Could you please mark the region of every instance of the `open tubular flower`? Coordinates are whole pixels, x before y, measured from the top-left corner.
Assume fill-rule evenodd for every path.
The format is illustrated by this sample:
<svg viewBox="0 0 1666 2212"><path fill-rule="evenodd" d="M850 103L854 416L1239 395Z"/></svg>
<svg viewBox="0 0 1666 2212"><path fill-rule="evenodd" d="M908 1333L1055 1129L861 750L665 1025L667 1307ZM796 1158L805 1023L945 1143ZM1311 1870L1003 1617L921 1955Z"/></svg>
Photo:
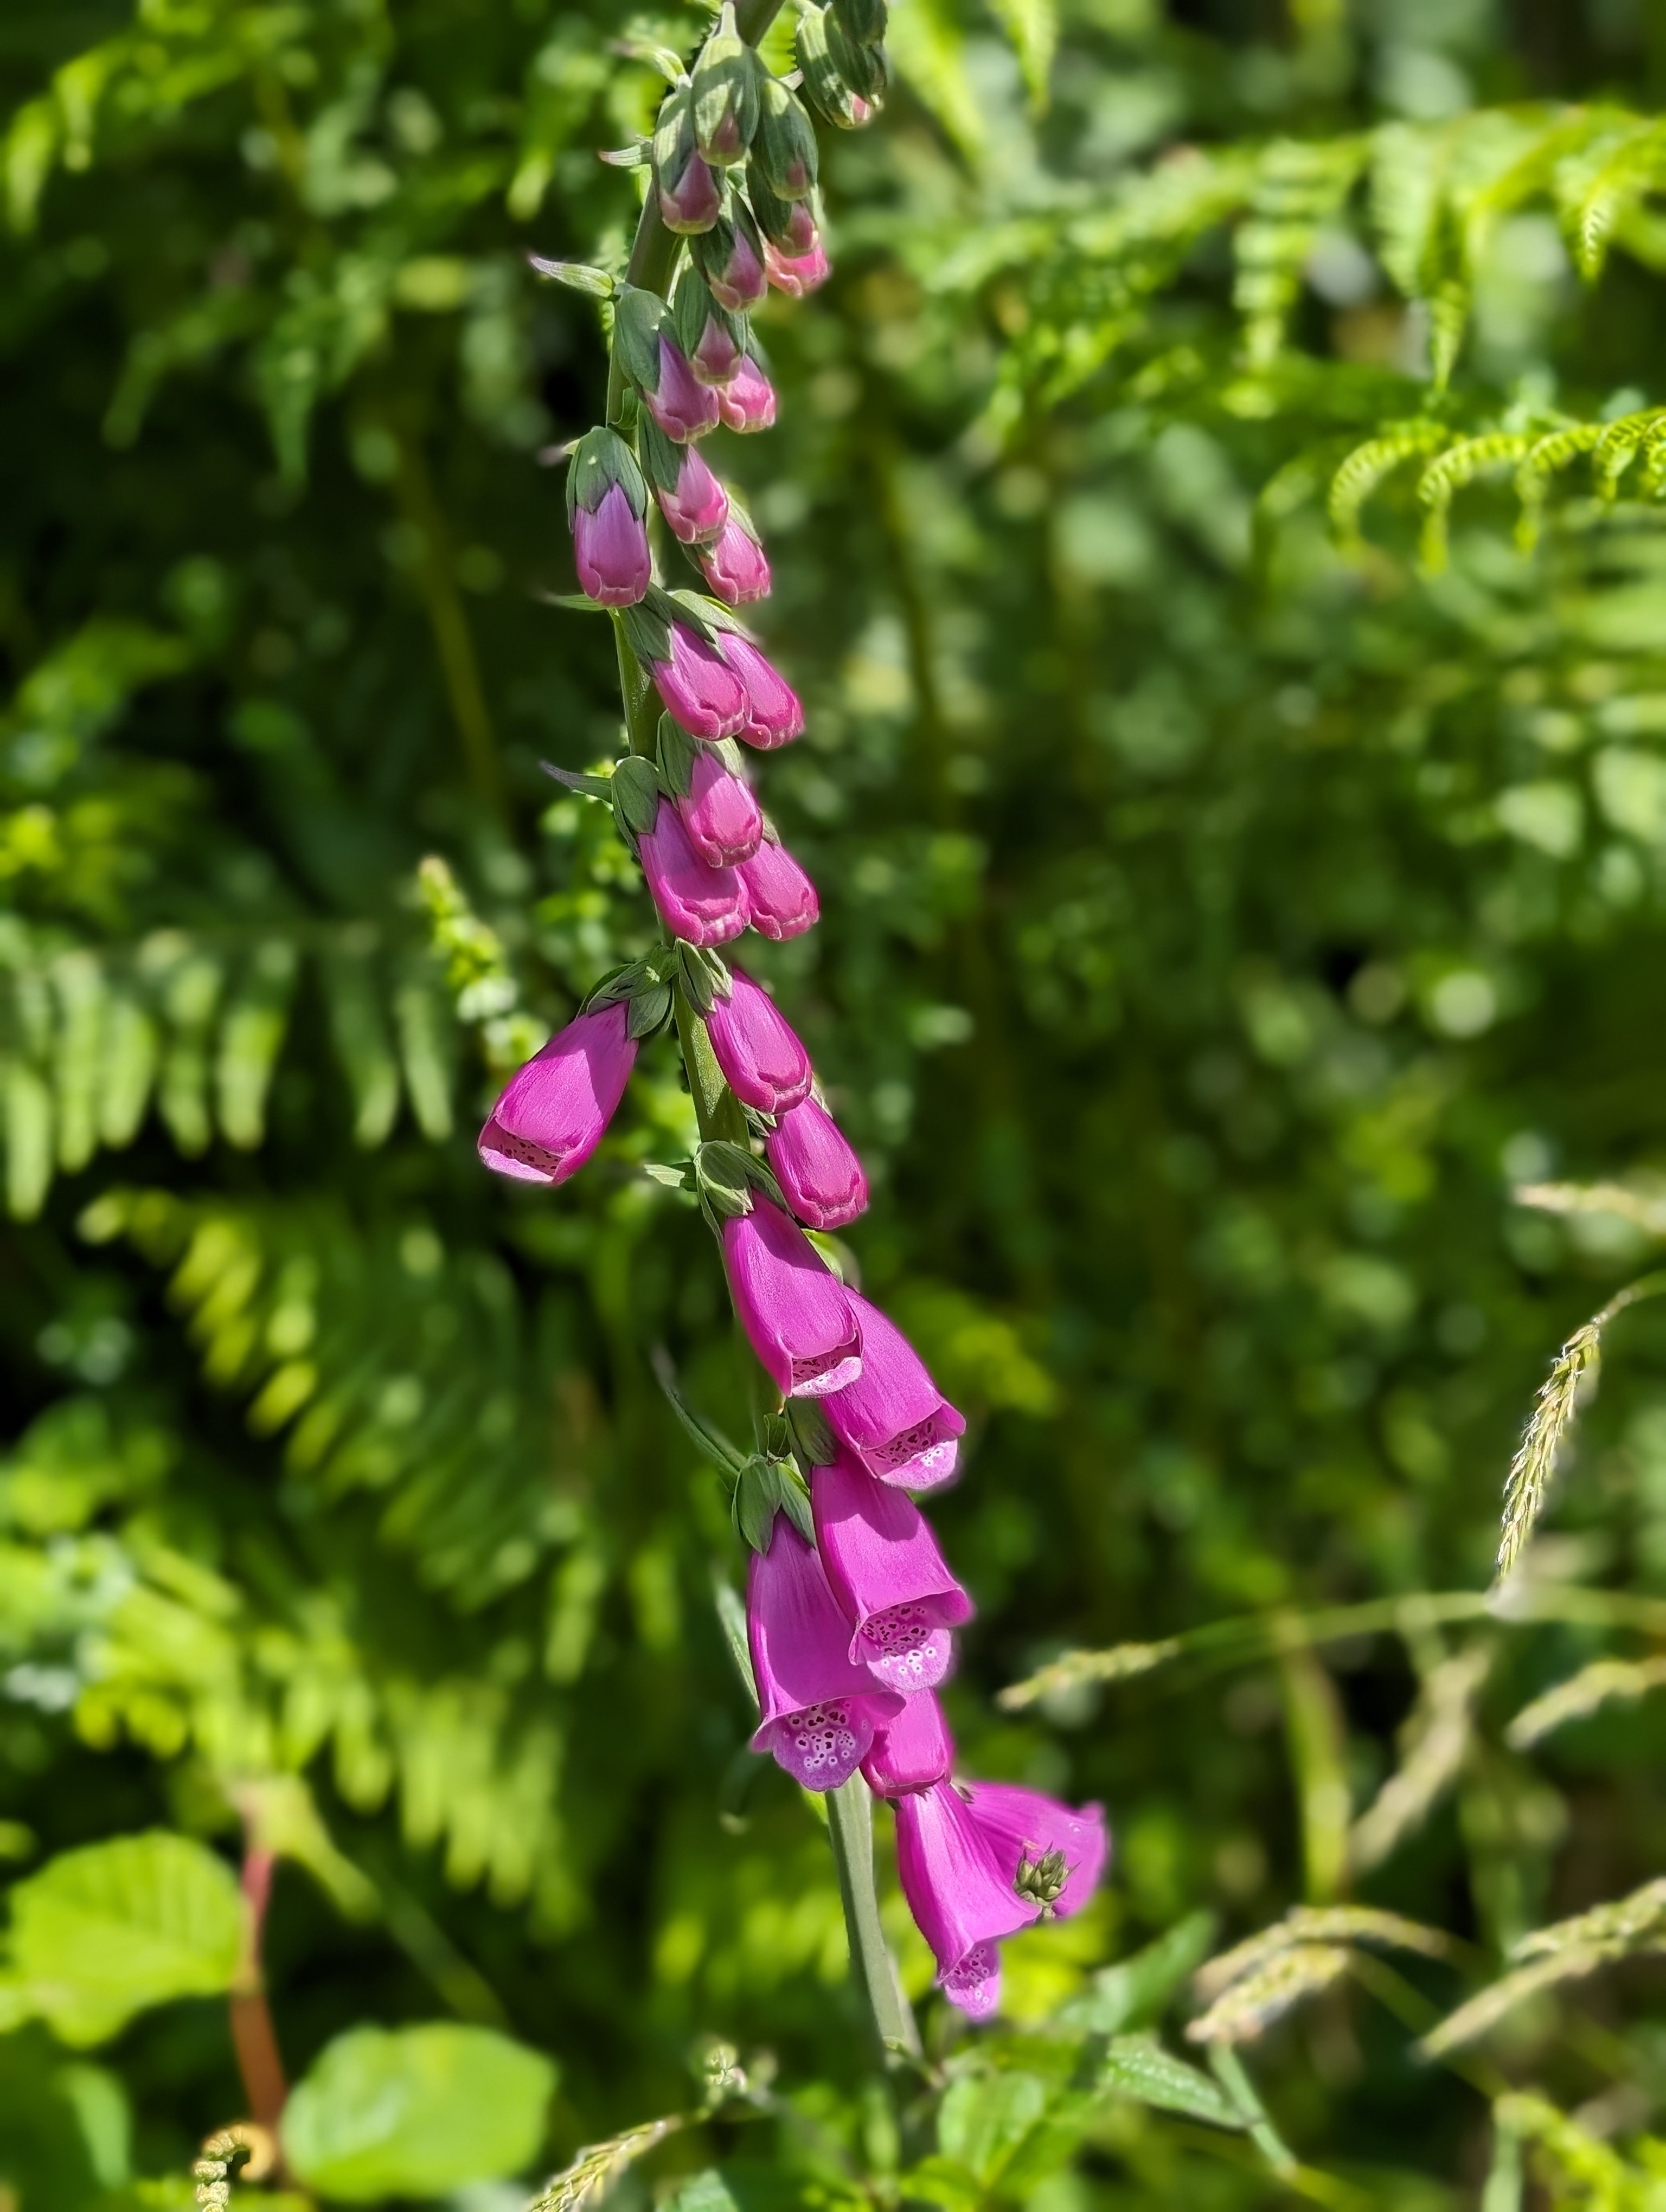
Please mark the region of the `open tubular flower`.
<svg viewBox="0 0 1666 2212"><path fill-rule="evenodd" d="M901 1712L885 1723L862 1765L863 1775L877 1795L892 1799L948 1779L955 1748L936 1693L925 1689L907 1697Z"/></svg>
<svg viewBox="0 0 1666 2212"><path fill-rule="evenodd" d="M747 894L749 921L758 933L778 942L800 934L814 926L819 915L819 902L813 883L792 854L770 837L767 832L756 854L740 867Z"/></svg>
<svg viewBox="0 0 1666 2212"><path fill-rule="evenodd" d="M808 1097L812 1078L812 1064L804 1046L768 994L739 969L733 969L729 995L716 997L706 1018L708 1033L717 1063L735 1097L758 1112L773 1115L787 1112Z"/></svg>
<svg viewBox="0 0 1666 2212"><path fill-rule="evenodd" d="M830 1590L817 1551L792 1527L785 1513L777 1513L768 1547L750 1560L747 1597L748 1639L759 1701L760 1722L751 1741L753 1750L769 1753L801 1786L819 1791L836 1788L849 1778L871 1747L876 1730L900 1711L903 1701L848 1656L848 1627Z"/></svg>
<svg viewBox="0 0 1666 2212"><path fill-rule="evenodd" d="M635 1059L637 1047L628 1033L629 1006L616 1002L575 1018L518 1072L501 1095L478 1139L478 1153L485 1166L510 1177L553 1185L564 1182L581 1169L594 1152L617 1109Z"/></svg>
<svg viewBox="0 0 1666 2212"><path fill-rule="evenodd" d="M653 828L638 837L638 854L655 907L672 935L696 946L714 946L731 940L745 928L748 912L745 888L733 868L713 865L694 847L677 803L661 798Z"/></svg>
<svg viewBox="0 0 1666 2212"><path fill-rule="evenodd" d="M964 1790L974 1820L1019 1893L1036 1901L1043 1918L1067 1917L1085 1907L1103 1876L1110 1843L1101 1808L1093 1804L1077 1810L1021 1785L974 1781Z"/></svg>
<svg viewBox="0 0 1666 2212"><path fill-rule="evenodd" d="M862 1340L849 1295L800 1228L773 1201L759 1195L745 1215L724 1221L721 1234L725 1269L734 1307L759 1361L785 1396L821 1396L845 1387L861 1372Z"/></svg>
<svg viewBox="0 0 1666 2212"><path fill-rule="evenodd" d="M871 1475L879 1481L913 1490L930 1489L949 1480L956 1471L959 1438L965 1428L964 1418L943 1398L921 1358L896 1325L855 1292L847 1294L859 1317L864 1344L863 1371L857 1382L830 1401L824 1410L836 1435Z"/></svg>
<svg viewBox="0 0 1666 2212"><path fill-rule="evenodd" d="M967 1594L948 1569L924 1516L904 1492L881 1486L850 1459L842 1457L813 1470L812 1492L818 1544L830 1587L851 1626L850 1656L866 1664L886 1686L908 1693L933 1688L945 1677L953 1659L952 1629L970 1619L973 1609Z"/></svg>
<svg viewBox="0 0 1666 2212"><path fill-rule="evenodd" d="M1039 1918L1040 1904L1018 1893L990 1841L952 1783L944 1781L896 1798L897 1871L910 1911L937 1959L939 1984L949 1999L974 2019L988 2018L998 2007L1000 1993L999 1941Z"/></svg>
<svg viewBox="0 0 1666 2212"><path fill-rule="evenodd" d="M793 1214L813 1229L827 1231L846 1225L866 1209L869 1194L867 1182L858 1158L825 1107L812 1096L780 1115L765 1139L766 1158Z"/></svg>

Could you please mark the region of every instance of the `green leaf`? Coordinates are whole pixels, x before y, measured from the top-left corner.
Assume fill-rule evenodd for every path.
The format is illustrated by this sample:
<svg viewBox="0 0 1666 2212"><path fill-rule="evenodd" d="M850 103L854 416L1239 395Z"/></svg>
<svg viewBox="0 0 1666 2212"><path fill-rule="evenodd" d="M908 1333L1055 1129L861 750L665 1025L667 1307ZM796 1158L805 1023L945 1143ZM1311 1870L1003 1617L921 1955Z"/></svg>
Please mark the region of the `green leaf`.
<svg viewBox="0 0 1666 2212"><path fill-rule="evenodd" d="M168 1832L154 1831L64 1853L13 1890L12 1968L33 2011L43 2016L62 2040L79 2046L97 2043L117 2033L136 2013L179 1996L225 1993L235 1978L244 1934L244 1910L235 1879L225 1863L199 1843Z"/></svg>
<svg viewBox="0 0 1666 2212"><path fill-rule="evenodd" d="M927 2157L899 2178L904 2199L942 2206L948 2212L974 2212L987 2200L978 2179L959 2162L939 2154Z"/></svg>
<svg viewBox="0 0 1666 2212"><path fill-rule="evenodd" d="M982 2183L992 2181L1044 2112L1048 2099L1047 2083L1037 2075L1012 2071L994 2075L968 2075L952 2082L944 2097L938 2120L939 2147L945 2157L967 2168Z"/></svg>
<svg viewBox="0 0 1666 2212"><path fill-rule="evenodd" d="M448 2022L388 2031L368 2027L348 2031L327 2045L289 2098L282 2124L285 2154L297 2178L322 2194L350 2203L374 2203L391 2196L438 2197L466 2184L513 2175L529 2163L540 2147L556 2070L549 2058L491 2030Z"/></svg>
<svg viewBox="0 0 1666 2212"><path fill-rule="evenodd" d="M1057 46L1059 24L1055 0L994 0L994 11L1005 27L1017 53L1034 112L1043 112L1048 105L1049 73Z"/></svg>
<svg viewBox="0 0 1666 2212"><path fill-rule="evenodd" d="M1102 2089L1230 2130L1243 2130L1247 2122L1207 2075L1167 2051L1151 2037L1131 2035L1112 2038L1101 2062L1098 2081Z"/></svg>
<svg viewBox="0 0 1666 2212"><path fill-rule="evenodd" d="M1213 1914L1201 1910L1187 1916L1144 1949L1096 1974L1089 1989L1064 2005L1055 2017L1057 2026L1079 2027L1106 2034L1151 2024L1158 2018L1172 1994L1210 1951L1219 1924Z"/></svg>

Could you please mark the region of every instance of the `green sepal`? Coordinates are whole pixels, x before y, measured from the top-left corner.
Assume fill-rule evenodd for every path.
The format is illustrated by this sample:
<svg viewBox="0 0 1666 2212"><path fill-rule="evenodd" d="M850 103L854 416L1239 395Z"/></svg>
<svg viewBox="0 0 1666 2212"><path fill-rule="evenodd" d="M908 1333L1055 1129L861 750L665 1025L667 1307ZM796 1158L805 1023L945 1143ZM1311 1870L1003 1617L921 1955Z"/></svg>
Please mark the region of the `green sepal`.
<svg viewBox="0 0 1666 2212"><path fill-rule="evenodd" d="M885 37L888 23L888 0L830 0L831 12L836 22L852 41L869 48L881 44Z"/></svg>
<svg viewBox="0 0 1666 2212"><path fill-rule="evenodd" d="M780 1502L777 1471L769 1462L756 1455L747 1460L739 1471L732 1501L732 1513L735 1531L750 1549L761 1553L767 1550L772 1534L775 1515Z"/></svg>
<svg viewBox="0 0 1666 2212"><path fill-rule="evenodd" d="M779 1505L807 1543L815 1544L814 1522L809 1490L796 1467L790 1462L778 1463L776 1477Z"/></svg>
<svg viewBox="0 0 1666 2212"><path fill-rule="evenodd" d="M747 165L746 186L748 199L758 228L764 238L783 249L792 245L791 230L794 204L779 197L772 188L757 149Z"/></svg>
<svg viewBox="0 0 1666 2212"><path fill-rule="evenodd" d="M695 946L684 940L678 942L677 955L683 988L690 1002L702 1018L708 1014L718 1000L730 998L733 984L727 968L715 951Z"/></svg>
<svg viewBox="0 0 1666 2212"><path fill-rule="evenodd" d="M670 605L660 605L668 596L652 585L643 600L616 611L623 623L627 644L638 663L645 669L652 663L669 661L671 653L671 623L673 617L680 618L681 611Z"/></svg>
<svg viewBox="0 0 1666 2212"><path fill-rule="evenodd" d="M696 154L690 92L687 82L677 83L661 103L650 145L651 159L658 179L672 189Z"/></svg>
<svg viewBox="0 0 1666 2212"><path fill-rule="evenodd" d="M582 594L555 593L544 592L538 595L545 604L561 608L565 611L592 614L610 612L610 609Z"/></svg>
<svg viewBox="0 0 1666 2212"><path fill-rule="evenodd" d="M654 826L662 794L657 774L651 762L633 754L619 761L611 779L611 799L621 828L632 837L648 834Z"/></svg>
<svg viewBox="0 0 1666 2212"><path fill-rule="evenodd" d="M690 94L694 142L701 157L714 167L724 167L745 158L757 128L762 66L755 52L739 34L733 0L726 0L718 24L708 37L692 70Z"/></svg>
<svg viewBox="0 0 1666 2212"><path fill-rule="evenodd" d="M637 286L622 285L617 289L612 348L629 380L641 390L657 392L660 376L659 342L670 317L666 304L657 294Z"/></svg>
<svg viewBox="0 0 1666 2212"><path fill-rule="evenodd" d="M738 1478L745 1456L717 1430L689 1408L678 1389L674 1367L663 1346L655 1346L651 1354L651 1362L660 1385L682 1426L704 1455L726 1471L733 1478Z"/></svg>
<svg viewBox="0 0 1666 2212"><path fill-rule="evenodd" d="M647 1176L665 1187L691 1193L695 1188L692 1162L688 1161L677 1165L655 1162L645 1163L643 1171Z"/></svg>
<svg viewBox="0 0 1666 2212"><path fill-rule="evenodd" d="M654 68L672 86L681 86L686 82L682 58L675 50L648 39L627 37L617 40L615 51L628 58L643 62Z"/></svg>
<svg viewBox="0 0 1666 2212"><path fill-rule="evenodd" d="M711 229L688 240L693 264L708 282L713 270L726 267L732 252L734 233L739 231L746 234L755 256L762 263L763 245L755 221L741 196L730 186L726 186L723 208Z"/></svg>
<svg viewBox="0 0 1666 2212"><path fill-rule="evenodd" d="M793 1450L792 1431L783 1413L776 1412L763 1416L757 1423L759 1449L766 1458L778 1461L787 1458Z"/></svg>
<svg viewBox="0 0 1666 2212"><path fill-rule="evenodd" d="M627 1036L633 1041L639 1042L655 1034L668 1023L673 1009L673 996L670 985L662 981L651 981L631 998L627 1023Z"/></svg>
<svg viewBox="0 0 1666 2212"><path fill-rule="evenodd" d="M657 759L662 787L673 797L686 797L691 789L692 774L698 750L697 742L690 737L670 715L661 714L658 731Z"/></svg>
<svg viewBox="0 0 1666 2212"><path fill-rule="evenodd" d="M830 55L842 79L853 91L869 100L878 100L885 92L888 80L888 71L883 49L879 44L861 41L852 35L840 13L837 0L830 0L826 28Z"/></svg>
<svg viewBox="0 0 1666 2212"><path fill-rule="evenodd" d="M616 279L606 271L590 264L550 259L530 252L526 258L536 274L594 298L607 300L619 289Z"/></svg>
<svg viewBox="0 0 1666 2212"><path fill-rule="evenodd" d="M679 479L683 457L687 449L669 439L646 410L641 411L637 428L638 448L647 480L657 489L673 493Z"/></svg>
<svg viewBox="0 0 1666 2212"><path fill-rule="evenodd" d="M806 198L814 191L818 177L818 149L814 130L807 114L789 88L778 78L766 78L751 169L753 174L761 170L775 196L784 202Z"/></svg>
<svg viewBox="0 0 1666 2212"><path fill-rule="evenodd" d="M584 795L611 802L611 778L565 770L545 760L539 764L542 769L568 789Z"/></svg>
<svg viewBox="0 0 1666 2212"><path fill-rule="evenodd" d="M713 632L718 630L748 635L747 628L733 611L721 602L683 586L669 592L651 585L644 604L659 607L662 602L666 619L683 622L708 644L714 642Z"/></svg>
<svg viewBox="0 0 1666 2212"><path fill-rule="evenodd" d="M829 44L826 9L807 6L800 15L796 32L795 52L806 94L825 120L839 128L850 129L856 126L853 90L841 75L834 61Z"/></svg>
<svg viewBox="0 0 1666 2212"><path fill-rule="evenodd" d="M696 1174L702 1209L715 1232L725 1221L740 1218L752 1211L752 1161L743 1147L720 1139L702 1142L696 1155Z"/></svg>
<svg viewBox="0 0 1666 2212"><path fill-rule="evenodd" d="M652 141L643 136L627 147L601 151L597 157L604 164L621 169L629 169L647 166L652 161Z"/></svg>
<svg viewBox="0 0 1666 2212"><path fill-rule="evenodd" d="M815 1401L806 1398L789 1398L785 1406L785 1417L792 1430L795 1452L804 1463L812 1467L830 1464L837 1455L837 1443L826 1414Z"/></svg>
<svg viewBox="0 0 1666 2212"><path fill-rule="evenodd" d="M587 514L594 514L611 488L617 484L623 490L634 516L640 521L647 513L648 495L647 484L635 454L617 431L606 426L596 426L578 441L570 455L566 491L569 526L578 507L582 507Z"/></svg>

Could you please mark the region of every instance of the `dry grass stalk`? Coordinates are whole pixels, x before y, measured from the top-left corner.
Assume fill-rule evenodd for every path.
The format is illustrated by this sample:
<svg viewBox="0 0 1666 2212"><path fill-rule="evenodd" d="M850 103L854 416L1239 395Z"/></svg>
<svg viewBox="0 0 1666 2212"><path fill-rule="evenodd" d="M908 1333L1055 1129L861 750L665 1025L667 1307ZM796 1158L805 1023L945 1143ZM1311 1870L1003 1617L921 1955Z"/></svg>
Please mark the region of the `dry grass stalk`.
<svg viewBox="0 0 1666 2212"><path fill-rule="evenodd" d="M1608 1182L1588 1185L1565 1183L1540 1183L1517 1187L1513 1194L1517 1204L1559 1214L1609 1213L1630 1221L1651 1236L1666 1236L1666 1195L1651 1194L1627 1185Z"/></svg>
<svg viewBox="0 0 1666 2212"><path fill-rule="evenodd" d="M549 2182L527 2212L572 2212L604 2197L628 2166L689 2123L690 2115L673 2115L643 2124L601 2143L582 2148L572 2164Z"/></svg>
<svg viewBox="0 0 1666 2212"><path fill-rule="evenodd" d="M1305 1997L1334 1985L1348 1970L1352 1954L1341 1945L1309 1943L1282 1950L1256 1970L1237 1979L1201 2017L1189 2024L1186 2035L1195 2043L1232 2045L1252 2041Z"/></svg>
<svg viewBox="0 0 1666 2212"><path fill-rule="evenodd" d="M1666 1949L1666 1880L1663 1876L1628 1895L1533 1933L1517 1945L1513 1955L1521 1964L1462 2005L1422 2040L1420 2049L1426 2057L1437 2057L1477 2039L1529 1998L1567 1981L1582 1978L1602 1965L1625 1956Z"/></svg>
<svg viewBox="0 0 1666 2212"><path fill-rule="evenodd" d="M1324 1907L1297 1906L1284 1919L1205 1963L1194 1976L1194 1986L1201 2000L1209 2002L1270 1959L1298 1947L1328 1944L1368 1945L1412 1951L1432 1958L1448 1958L1455 1947L1446 1934L1393 1913L1364 1906L1341 1905Z"/></svg>
<svg viewBox="0 0 1666 2212"><path fill-rule="evenodd" d="M1568 1722L1585 1717L1610 1704L1635 1701L1654 1688L1666 1686L1666 1656L1639 1661L1602 1660L1595 1662L1541 1695L1519 1712L1509 1725L1505 1740L1512 1749L1526 1750Z"/></svg>
<svg viewBox="0 0 1666 2212"><path fill-rule="evenodd" d="M1462 1770L1472 1741L1474 1705L1492 1663L1492 1644L1479 1641L1432 1669L1423 1682L1419 1701L1401 1735L1402 1763L1352 1830L1349 1856L1355 1870L1366 1870L1382 1863L1404 1838L1420 1826Z"/></svg>
<svg viewBox="0 0 1666 2212"><path fill-rule="evenodd" d="M1090 1685L1128 1679L1148 1672L1176 1657L1183 1647L1177 1638L1150 1644L1128 1643L1101 1650L1076 1650L1065 1653L1030 1676L999 1692L997 1703L1006 1711L1022 1710L1052 1695Z"/></svg>

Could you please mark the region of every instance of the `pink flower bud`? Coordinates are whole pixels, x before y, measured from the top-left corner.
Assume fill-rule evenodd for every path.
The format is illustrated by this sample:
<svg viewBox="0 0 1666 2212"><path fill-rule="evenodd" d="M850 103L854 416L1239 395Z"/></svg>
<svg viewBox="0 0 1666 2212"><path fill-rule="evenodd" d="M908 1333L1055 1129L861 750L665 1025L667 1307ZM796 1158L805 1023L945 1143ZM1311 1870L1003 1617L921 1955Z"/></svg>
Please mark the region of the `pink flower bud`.
<svg viewBox="0 0 1666 2212"><path fill-rule="evenodd" d="M690 792L674 801L692 846L709 866L727 866L751 858L763 840L763 817L755 794L745 779L731 773L715 754L701 748L693 762Z"/></svg>
<svg viewBox="0 0 1666 2212"><path fill-rule="evenodd" d="M767 1551L752 1553L748 1573L747 1612L748 1640L759 1699L760 1723L751 1742L754 1751L769 1753L800 1785L818 1791L836 1788L854 1772L873 1742L875 1730L901 1710L902 1698L885 1689L848 1656L848 1626L831 1595L818 1554L791 1524L784 1512L777 1512Z"/></svg>
<svg viewBox="0 0 1666 2212"><path fill-rule="evenodd" d="M781 845L771 842L767 836L755 854L738 868L746 893L749 922L761 935L777 942L801 934L815 925L819 916L819 903L815 887L802 867Z"/></svg>
<svg viewBox="0 0 1666 2212"><path fill-rule="evenodd" d="M797 300L818 287L830 275L830 264L818 235L808 252L792 256L782 252L766 240L764 255L768 282L786 295Z"/></svg>
<svg viewBox="0 0 1666 2212"><path fill-rule="evenodd" d="M741 969L731 969L731 994L715 999L705 1021L714 1054L729 1087L744 1104L771 1115L786 1112L807 1097L812 1078L812 1064L804 1046L769 995Z"/></svg>
<svg viewBox="0 0 1666 2212"><path fill-rule="evenodd" d="M697 450L685 447L681 449L681 465L672 488L656 487L661 513L674 535L684 544L697 544L721 532L729 514L729 502L724 489Z"/></svg>
<svg viewBox="0 0 1666 2212"><path fill-rule="evenodd" d="M670 623L670 659L649 662L649 671L665 708L689 734L712 742L745 731L753 714L744 672L733 667L716 645L709 645L685 623Z"/></svg>
<svg viewBox="0 0 1666 2212"><path fill-rule="evenodd" d="M885 1725L861 1768L875 1794L891 1799L949 1778L954 1747L939 1700L932 1691L923 1691L908 1697L902 1712Z"/></svg>
<svg viewBox="0 0 1666 2212"><path fill-rule="evenodd" d="M709 865L692 846L677 806L661 798L653 829L638 838L639 859L657 910L668 929L678 939L700 947L724 944L740 933L747 923L745 890L733 869Z"/></svg>
<svg viewBox="0 0 1666 2212"><path fill-rule="evenodd" d="M863 1370L858 1381L830 1399L825 1409L836 1435L874 1479L909 1490L928 1489L948 1480L957 1468L958 1437L964 1433L964 1418L943 1399L927 1369L899 1329L879 1310L851 1291L848 1302L859 1316L864 1346Z"/></svg>
<svg viewBox="0 0 1666 2212"><path fill-rule="evenodd" d="M678 234L693 234L710 230L721 210L721 191L712 167L696 155L691 154L679 173L673 178L663 170L660 173L658 185L660 215L667 228Z"/></svg>
<svg viewBox="0 0 1666 2212"><path fill-rule="evenodd" d="M777 410L775 390L754 359L749 354L740 362L728 380L715 392L715 403L724 424L739 433L762 431L773 426Z"/></svg>
<svg viewBox="0 0 1666 2212"><path fill-rule="evenodd" d="M655 389L641 388L642 403L665 435L679 443L699 438L716 426L720 418L718 394L696 378L685 356L672 338L662 333L658 339L659 378Z"/></svg>
<svg viewBox="0 0 1666 2212"><path fill-rule="evenodd" d="M1042 1903L1045 1917L1065 1917L1082 1910L1101 1879L1110 1848L1102 1808L1095 1804L1076 1810L1025 1787L980 1781L967 1785L965 1793L972 1816L1010 1881L1024 1881L1028 1892Z"/></svg>
<svg viewBox="0 0 1666 2212"><path fill-rule="evenodd" d="M896 1799L898 1876L912 1915L938 1960L939 1984L951 2001L975 2019L986 2018L996 2009L1000 1994L999 1941L1040 1917L1040 1902L1019 1896L967 1804L946 1780Z"/></svg>
<svg viewBox="0 0 1666 2212"><path fill-rule="evenodd" d="M820 1396L844 1387L861 1371L861 1339L847 1291L799 1228L769 1200L756 1195L750 1213L722 1223L722 1254L733 1303L758 1360L785 1395Z"/></svg>
<svg viewBox="0 0 1666 2212"><path fill-rule="evenodd" d="M843 1458L813 1470L812 1490L818 1545L830 1585L853 1630L849 1653L889 1687L908 1693L935 1687L947 1674L954 1656L951 1630L972 1616L971 1601L948 1569L927 1523L913 1501L899 1490L882 1486L851 1460Z"/></svg>
<svg viewBox="0 0 1666 2212"><path fill-rule="evenodd" d="M778 251L787 259L796 260L812 256L821 249L820 234L810 205L801 199L787 205L785 225L773 241Z"/></svg>
<svg viewBox="0 0 1666 2212"><path fill-rule="evenodd" d="M717 649L744 685L750 703L745 719L733 732L758 749L773 749L801 735L805 725L802 702L757 647L734 630L725 630L718 633Z"/></svg>
<svg viewBox="0 0 1666 2212"><path fill-rule="evenodd" d="M811 1227L825 1231L846 1225L866 1209L869 1194L866 1179L856 1155L827 1110L814 1097L808 1097L781 1115L765 1141L766 1157L793 1213Z"/></svg>
<svg viewBox="0 0 1666 2212"><path fill-rule="evenodd" d="M629 1006L620 1002L578 1016L515 1074L499 1098L478 1139L478 1154L485 1166L508 1176L553 1185L564 1182L581 1168L595 1150L620 1102L638 1049L628 1035Z"/></svg>
<svg viewBox="0 0 1666 2212"><path fill-rule="evenodd" d="M703 383L721 387L733 379L746 357L727 328L714 317L708 317L697 344L689 357L696 376Z"/></svg>
<svg viewBox="0 0 1666 2212"><path fill-rule="evenodd" d="M769 594L772 580L769 562L757 539L732 509L726 525L714 542L698 554L699 562L708 586L713 595L732 606L762 599Z"/></svg>
<svg viewBox="0 0 1666 2212"><path fill-rule="evenodd" d="M744 218L731 224L721 223L696 252L696 259L716 301L731 313L745 313L755 306L764 297L769 283L750 218Z"/></svg>
<svg viewBox="0 0 1666 2212"><path fill-rule="evenodd" d="M593 514L580 504L574 508L573 526L575 560L581 587L591 599L605 605L633 605L642 598L651 580L651 559L645 521L633 512L625 488L617 483L608 488Z"/></svg>

